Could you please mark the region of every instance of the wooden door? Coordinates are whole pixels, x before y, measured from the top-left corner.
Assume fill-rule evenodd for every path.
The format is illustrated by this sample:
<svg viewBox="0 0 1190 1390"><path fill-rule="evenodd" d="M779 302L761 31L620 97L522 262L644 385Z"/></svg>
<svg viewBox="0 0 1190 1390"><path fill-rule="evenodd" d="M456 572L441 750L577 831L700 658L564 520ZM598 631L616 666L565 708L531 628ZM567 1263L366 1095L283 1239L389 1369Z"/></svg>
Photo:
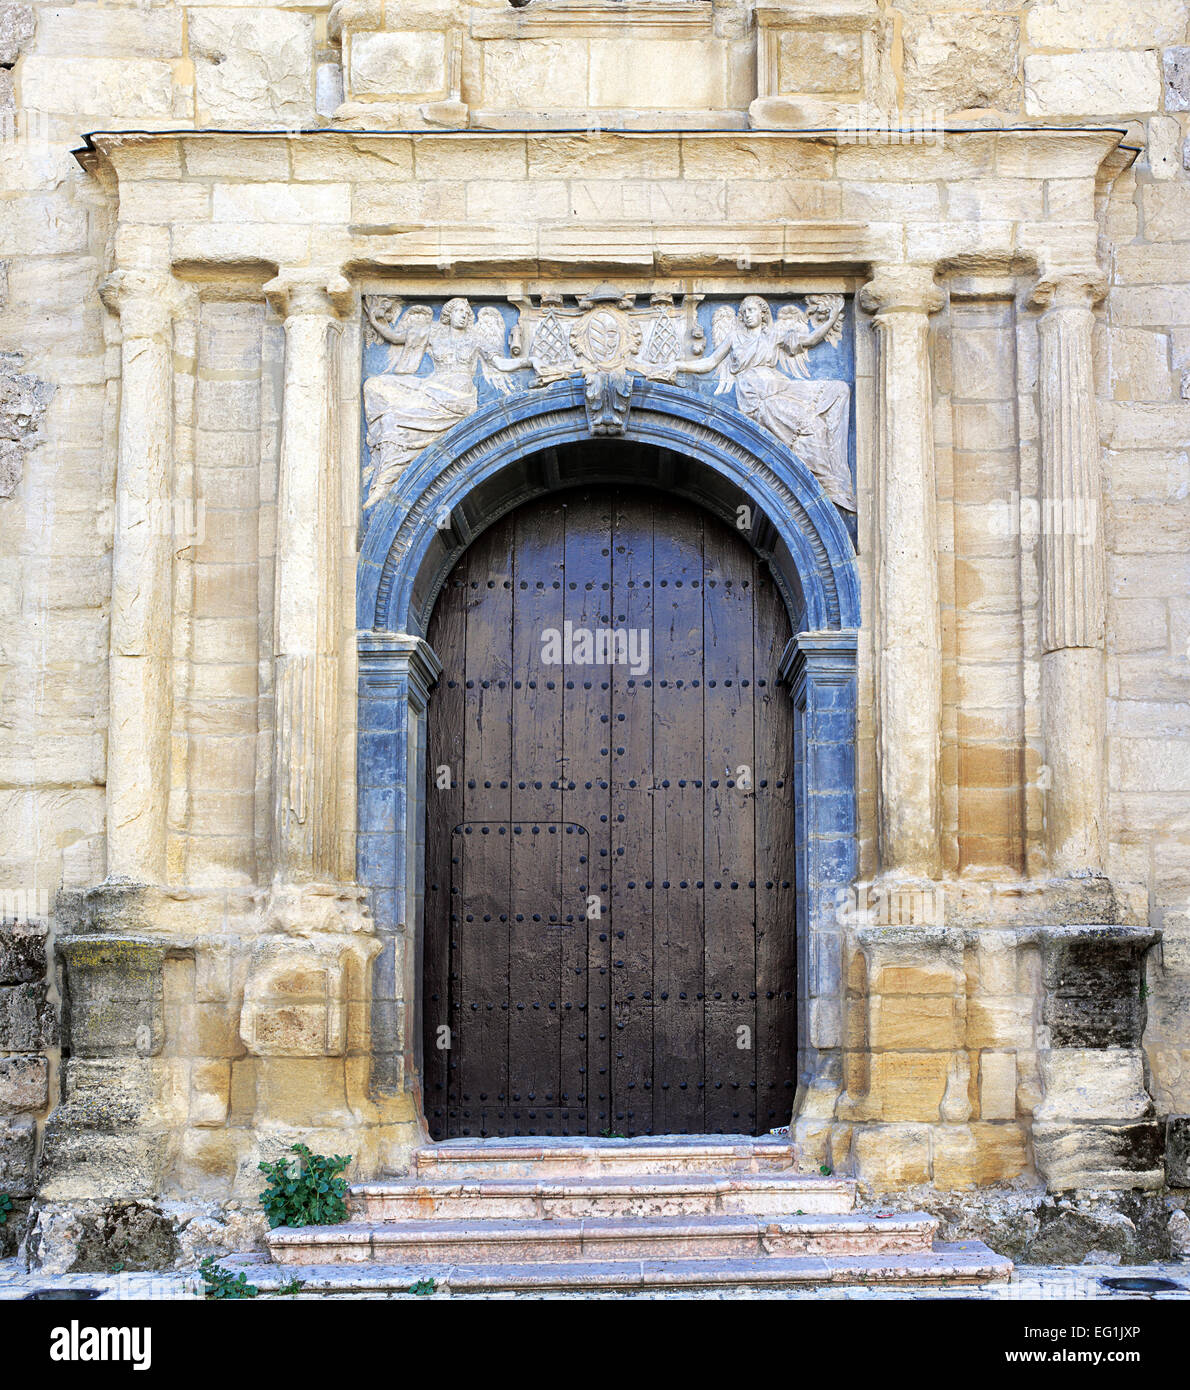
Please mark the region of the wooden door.
<svg viewBox="0 0 1190 1390"><path fill-rule="evenodd" d="M792 703L776 672L791 629L772 577L738 535L691 503L647 489L622 486L574 490L524 506L486 531L461 558L436 605L428 638L445 666L429 706L423 1040L425 1109L433 1137L557 1134L759 1133L788 1122L795 1092L796 1030Z"/></svg>

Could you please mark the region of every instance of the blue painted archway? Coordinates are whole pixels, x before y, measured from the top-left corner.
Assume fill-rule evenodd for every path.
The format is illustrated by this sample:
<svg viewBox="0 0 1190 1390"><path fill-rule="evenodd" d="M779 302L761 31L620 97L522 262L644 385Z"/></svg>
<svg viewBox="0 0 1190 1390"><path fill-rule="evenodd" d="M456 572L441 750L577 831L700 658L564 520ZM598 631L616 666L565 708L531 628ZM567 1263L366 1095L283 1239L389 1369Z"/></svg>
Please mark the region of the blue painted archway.
<svg viewBox="0 0 1190 1390"><path fill-rule="evenodd" d="M525 455L590 438L580 380L571 379L543 390L525 392L477 411L422 454L369 516L360 556L357 595L357 623L360 630L423 633L438 590L431 577L443 566L438 584L471 537L458 526L460 505ZM768 433L736 411L686 391L638 379L634 383L631 408L621 439L667 448L696 461L751 502L769 522L779 543L763 548L779 568L791 568L802 596L801 626L809 630L852 628L859 623L859 592L853 546L846 525L809 470ZM486 509L485 524L532 495L530 489L504 489L504 505Z"/></svg>
<svg viewBox="0 0 1190 1390"><path fill-rule="evenodd" d="M367 517L356 580L359 669L357 877L369 890L385 948L377 960L373 999L374 1083L381 1089L411 1088L419 1097L422 896L424 872L425 710L441 664L424 639L437 594L464 548L487 526L513 508L556 488L611 479L602 472L559 473L555 449L591 439L581 381L573 379L494 403L472 415L422 454ZM681 459L681 469L662 482L737 525L740 505L749 508L750 524L739 531L769 563L789 607L794 636L782 664L797 711L794 758L799 989L799 1096L841 1068L841 1040L812 1035L807 1026L816 986L810 962L820 957L813 936L838 931L838 896L856 875L855 717L856 645L860 600L855 551L846 525L809 470L774 438L736 411L689 392L637 378L621 439Z"/></svg>

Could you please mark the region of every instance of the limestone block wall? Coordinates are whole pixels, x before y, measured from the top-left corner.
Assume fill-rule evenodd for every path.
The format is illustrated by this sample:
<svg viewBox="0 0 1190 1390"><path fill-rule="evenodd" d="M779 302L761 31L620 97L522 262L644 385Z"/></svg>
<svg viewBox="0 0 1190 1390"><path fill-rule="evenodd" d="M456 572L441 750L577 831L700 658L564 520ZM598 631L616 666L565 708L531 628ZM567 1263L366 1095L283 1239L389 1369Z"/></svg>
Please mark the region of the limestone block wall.
<svg viewBox="0 0 1190 1390"><path fill-rule="evenodd" d="M590 223L614 219L643 266L674 251L662 224L715 223L723 268L734 274L742 230L783 253L786 224L808 218L896 225L897 253L929 259L947 218L967 222L973 249L1002 224L1049 226L1056 245L1092 189L1086 173L1040 180L1006 149L921 172L924 151L805 147L783 160L698 140L641 142L630 167L579 133L568 143L470 146L464 159L431 138L382 151L351 139L238 142L234 175L205 138L152 149L118 194L110 171L84 172L70 155L86 131L553 124L679 123L684 110L712 111L723 126L798 124L848 108L972 121L1121 125L1140 155L1099 198L1100 259L1110 283L1096 320L1095 364L1107 562L1108 869L1123 919L1163 932L1146 965L1143 1070L1158 1114L1190 1112L1190 243L1190 8L1184 0L835 3L831 20L797 26L794 5L763 6L754 23L735 3L616 6L638 26L629 56L597 5L336 5L0 5L0 890L39 904L104 879L111 552L120 365L119 326L98 295L118 247L124 259L174 259L190 267L173 331L175 497L149 524L175 536L167 863L190 934L151 967L161 1001L145 1056L135 1030L108 1044L75 1029L62 1132L156 1134L151 1181L218 1193L253 1181L254 1136L270 1117L331 1132L347 1111L376 1125L375 1167L409 1143L411 1113L368 1108L361 1036L349 1023L338 1059L258 1055L238 1031L270 864L273 594L283 315L261 292L271 267L340 264L364 243L401 267L450 276L457 239L491 250L532 208L534 242L523 263L586 280L607 235ZM960 264L948 270L949 306L934 318L932 362L943 640L942 870L965 885L1043 881L1047 778L1040 724L1038 340L1023 278L990 286ZM1048 1068L1041 943L989 932L942 950L941 966L888 963L877 943L855 940L821 1010L823 1042L838 1042L845 998L855 1118L822 1128L823 1155L853 1154L888 1182L993 1180L1031 1171L1036 1155L1022 1136L1047 1091L1073 1096L1068 1058ZM866 632L860 640L859 798L862 872L876 873L870 512L861 538ZM319 985L303 967L295 1007L322 1009L333 979L345 1000L363 988L338 965ZM112 1058L127 1062L128 1103L100 1113L87 1098L114 1088ZM859 405L860 493L872 497L870 406ZM353 507L343 505L341 553L354 553ZM340 719L341 766L349 768L353 714ZM860 340L860 382L872 382L872 342ZM338 826L343 862L354 862L350 825Z"/></svg>

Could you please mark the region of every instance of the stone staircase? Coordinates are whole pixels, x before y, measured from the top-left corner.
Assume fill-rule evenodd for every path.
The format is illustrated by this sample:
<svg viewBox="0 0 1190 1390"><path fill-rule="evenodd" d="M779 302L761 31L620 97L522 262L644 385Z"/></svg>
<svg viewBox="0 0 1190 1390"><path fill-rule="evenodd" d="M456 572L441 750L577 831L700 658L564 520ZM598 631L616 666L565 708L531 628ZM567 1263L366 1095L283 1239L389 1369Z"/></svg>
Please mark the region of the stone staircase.
<svg viewBox="0 0 1190 1390"><path fill-rule="evenodd" d="M264 1291L297 1275L307 1292L348 1295L398 1293L429 1279L453 1294L736 1290L886 1284L909 1286L975 1284L1008 1279L1012 1264L977 1241L943 1245L935 1240L938 1221L926 1214L854 1210L855 1184L848 1179L796 1173L790 1143L739 1136L645 1138L452 1140L417 1151L410 1177L351 1189L351 1221L342 1225L273 1230L267 1239L274 1266L235 1260Z"/></svg>

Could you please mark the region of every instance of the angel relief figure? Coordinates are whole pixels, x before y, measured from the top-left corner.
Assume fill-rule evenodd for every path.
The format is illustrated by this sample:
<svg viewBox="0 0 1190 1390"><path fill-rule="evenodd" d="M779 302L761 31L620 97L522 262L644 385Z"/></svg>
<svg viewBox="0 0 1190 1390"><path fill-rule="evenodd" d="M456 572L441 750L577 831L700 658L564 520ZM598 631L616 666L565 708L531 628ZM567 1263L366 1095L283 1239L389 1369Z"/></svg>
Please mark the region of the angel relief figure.
<svg viewBox="0 0 1190 1390"><path fill-rule="evenodd" d="M808 315L794 305L783 306L774 322L769 304L761 296L751 295L743 299L738 316L729 304L718 307L712 317L712 350L706 357L676 361L670 371L704 374L720 370L715 395L734 387L739 410L778 438L811 469L834 504L854 513L856 504L848 460L848 427L850 388L844 380L810 379L807 353L823 341L838 343L845 300L839 295L812 295L807 298Z"/></svg>
<svg viewBox="0 0 1190 1390"><path fill-rule="evenodd" d="M363 392L370 463L365 508L375 504L394 485L402 470L441 435L475 411L478 401L477 366L488 382L503 393L512 389L507 374L525 368L529 363L504 355L506 325L495 306L481 307L477 316L466 298L452 298L444 304L437 323L429 306L412 304L397 318L400 306L386 297L366 296L363 305L370 325L380 339L400 350L390 356L389 370L366 379ZM428 376L417 375L427 353L434 369Z"/></svg>

